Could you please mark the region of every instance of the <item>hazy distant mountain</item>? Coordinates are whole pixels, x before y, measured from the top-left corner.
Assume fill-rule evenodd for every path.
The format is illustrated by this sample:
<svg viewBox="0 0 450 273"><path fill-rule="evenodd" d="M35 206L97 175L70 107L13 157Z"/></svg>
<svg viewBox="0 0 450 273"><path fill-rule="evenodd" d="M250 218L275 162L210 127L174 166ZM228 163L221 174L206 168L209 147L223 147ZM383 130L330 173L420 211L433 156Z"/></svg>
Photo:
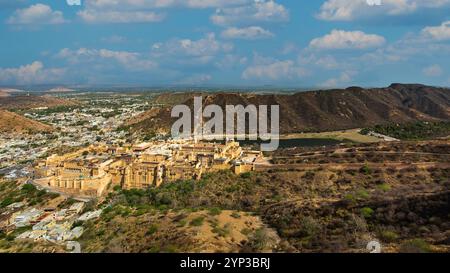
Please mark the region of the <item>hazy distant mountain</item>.
<svg viewBox="0 0 450 273"><path fill-rule="evenodd" d="M58 93L73 92L77 90L73 89L64 87L54 87L56 88L52 88L46 91L46 93Z"/></svg>
<svg viewBox="0 0 450 273"><path fill-rule="evenodd" d="M16 109L26 109L43 107L47 107L52 108L50 107L65 106L75 105L78 103L73 101L54 97L46 95L47 96L27 95L15 95L17 96L0 97L0 109L9 109L7 110Z"/></svg>
<svg viewBox="0 0 450 273"><path fill-rule="evenodd" d="M393 84L386 88L377 88L365 89L357 87L333 90L301 92L290 95L277 94L263 95L244 93L216 93L203 95L203 105L216 104L221 106L242 104L269 105L280 104L280 129L282 133L288 133L308 131L323 131L365 127L377 124L381 124L394 122L403 123L420 120L429 121L450 120L450 89L434 87L416 84ZM170 105L164 108L153 109L129 121L124 125L130 126L133 131L149 131L170 132L170 128L175 120L170 117L171 109ZM186 98L186 94L182 95L174 94L171 101L170 94L164 94L162 98L156 98L157 102L179 102L180 98ZM183 102L192 108L193 102L193 94Z"/></svg>
<svg viewBox="0 0 450 273"><path fill-rule="evenodd" d="M23 90L7 88L0 88L0 98L3 97L8 97L13 93L17 93L24 92Z"/></svg>

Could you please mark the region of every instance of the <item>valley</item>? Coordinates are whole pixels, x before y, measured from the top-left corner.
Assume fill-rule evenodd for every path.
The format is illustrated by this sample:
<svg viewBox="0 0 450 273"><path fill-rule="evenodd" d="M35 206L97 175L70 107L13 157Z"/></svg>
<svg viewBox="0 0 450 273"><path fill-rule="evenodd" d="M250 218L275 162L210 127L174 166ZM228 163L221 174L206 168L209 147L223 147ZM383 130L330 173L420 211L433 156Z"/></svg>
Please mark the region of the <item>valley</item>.
<svg viewBox="0 0 450 273"><path fill-rule="evenodd" d="M447 127L449 103L446 99L449 90L415 85L393 85L387 89L373 90L349 89L329 92L315 91L290 95L279 94L259 95L246 93L229 95L203 93L206 103L267 103L269 99L280 102L282 117L279 149L273 152L259 152L257 142L248 141L216 143L212 142L172 139L164 133L170 123L170 105L183 103L190 106L191 95L137 92L131 94L70 92L55 93L47 106L40 104L43 98L33 98L31 104L18 101L4 106L0 113L6 113L16 121L15 126L3 119L2 166L0 172L0 252L67 252L66 243L73 239L80 244L83 252L146 252L155 253L186 252L283 253L366 252L367 243L374 240L381 243L384 253L422 252L449 253L450 133ZM399 98L387 111L377 112L381 104L372 104L378 93ZM369 103L359 110L355 106L368 99L367 92L374 92ZM316 96L329 103L311 106L311 100ZM18 126L47 129L38 134ZM427 108L414 102L418 98L429 102ZM306 115L300 106L307 104L312 107ZM57 101L65 102L61 105L52 105ZM342 117L343 110L350 114ZM292 97L299 98L294 104Z"/></svg>

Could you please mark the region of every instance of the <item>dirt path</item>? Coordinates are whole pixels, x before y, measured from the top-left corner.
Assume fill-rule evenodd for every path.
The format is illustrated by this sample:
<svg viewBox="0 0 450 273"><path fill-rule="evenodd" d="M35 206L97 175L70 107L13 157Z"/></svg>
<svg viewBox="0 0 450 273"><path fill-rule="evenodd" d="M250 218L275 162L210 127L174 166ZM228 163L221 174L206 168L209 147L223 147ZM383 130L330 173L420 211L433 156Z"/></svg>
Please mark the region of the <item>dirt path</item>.
<svg viewBox="0 0 450 273"><path fill-rule="evenodd" d="M382 168L388 168L405 169L414 166L420 168L436 167L437 168L450 168L450 163L432 162L410 163L401 163L391 162L389 163L337 163L315 164L302 163L294 164L283 164L261 165L255 165L255 171L279 170L280 169L310 169L325 168L335 170L358 169L364 166L371 168L377 169Z"/></svg>

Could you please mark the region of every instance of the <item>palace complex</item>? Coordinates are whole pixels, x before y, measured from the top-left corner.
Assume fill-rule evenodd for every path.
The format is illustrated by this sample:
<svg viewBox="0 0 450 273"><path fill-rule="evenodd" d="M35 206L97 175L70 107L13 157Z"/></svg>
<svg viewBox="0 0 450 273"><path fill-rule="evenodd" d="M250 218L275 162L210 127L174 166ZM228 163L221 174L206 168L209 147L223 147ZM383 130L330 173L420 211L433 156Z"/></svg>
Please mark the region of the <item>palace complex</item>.
<svg viewBox="0 0 450 273"><path fill-rule="evenodd" d="M253 151L240 147L239 142L229 141L225 143L203 142L180 140L156 141L134 145L112 146L105 145L93 146L63 156L53 155L39 162L35 168L35 183L42 187L59 192L81 196L102 196L108 188L119 186L124 189L144 189L150 187L159 187L162 183L190 179L199 180L204 173L228 169L232 170L237 174L253 170L255 162L262 157L262 153L258 151Z"/></svg>

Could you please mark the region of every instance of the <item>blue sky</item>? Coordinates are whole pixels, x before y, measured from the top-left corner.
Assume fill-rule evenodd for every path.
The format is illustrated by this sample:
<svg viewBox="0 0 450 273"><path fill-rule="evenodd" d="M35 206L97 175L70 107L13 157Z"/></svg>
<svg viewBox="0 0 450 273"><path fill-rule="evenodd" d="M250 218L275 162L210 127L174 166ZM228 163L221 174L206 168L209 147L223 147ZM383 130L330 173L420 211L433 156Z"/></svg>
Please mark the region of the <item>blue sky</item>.
<svg viewBox="0 0 450 273"><path fill-rule="evenodd" d="M317 87L328 88L354 85L367 86L386 86L393 82L410 82L444 86L450 86L450 0L381 0L381 5L370 5L377 0L174 0L81 0L81 5L68 5L66 0L51 1L43 0L0 0L0 86L51 84L72 85L101 85L105 84L142 86L181 85L207 86L212 85L249 86Z"/></svg>

